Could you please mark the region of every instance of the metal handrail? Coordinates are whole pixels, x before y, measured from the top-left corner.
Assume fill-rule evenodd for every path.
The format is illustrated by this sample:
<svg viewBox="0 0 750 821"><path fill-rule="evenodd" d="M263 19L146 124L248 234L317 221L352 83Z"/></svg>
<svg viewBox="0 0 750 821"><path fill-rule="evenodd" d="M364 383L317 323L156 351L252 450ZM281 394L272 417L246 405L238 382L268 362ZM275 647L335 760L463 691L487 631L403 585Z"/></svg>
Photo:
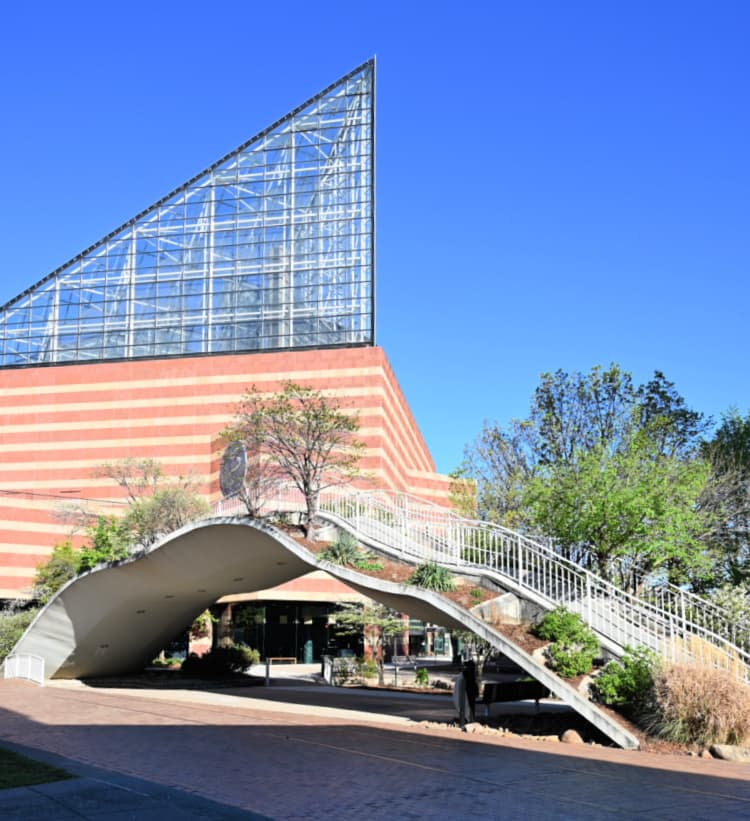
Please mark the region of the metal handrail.
<svg viewBox="0 0 750 821"><path fill-rule="evenodd" d="M431 561L458 569L474 568L499 575L512 589L534 599L547 609L562 606L579 613L591 627L617 647L644 645L673 661L697 662L702 661L731 670L743 680L750 680L750 654L707 625L693 618L689 607L678 609L628 592L560 555L548 546L507 528L491 523L465 519L454 512L413 496L384 490L357 491L347 485L324 490L320 497L320 516L337 518L357 534L375 541L391 552L418 562ZM269 511L302 511L304 507L302 496L295 487L278 486L275 496L266 503ZM241 501L222 502L221 513L242 512Z"/></svg>

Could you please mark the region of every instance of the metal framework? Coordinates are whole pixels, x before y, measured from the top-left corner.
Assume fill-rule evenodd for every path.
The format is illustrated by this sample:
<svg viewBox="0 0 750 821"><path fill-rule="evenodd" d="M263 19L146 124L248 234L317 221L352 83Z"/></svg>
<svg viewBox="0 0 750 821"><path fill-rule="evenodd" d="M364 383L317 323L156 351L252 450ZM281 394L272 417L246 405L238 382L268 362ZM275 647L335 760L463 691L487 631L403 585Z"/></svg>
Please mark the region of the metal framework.
<svg viewBox="0 0 750 821"><path fill-rule="evenodd" d="M233 352L374 344L374 60L369 60L0 308L0 367Z"/></svg>

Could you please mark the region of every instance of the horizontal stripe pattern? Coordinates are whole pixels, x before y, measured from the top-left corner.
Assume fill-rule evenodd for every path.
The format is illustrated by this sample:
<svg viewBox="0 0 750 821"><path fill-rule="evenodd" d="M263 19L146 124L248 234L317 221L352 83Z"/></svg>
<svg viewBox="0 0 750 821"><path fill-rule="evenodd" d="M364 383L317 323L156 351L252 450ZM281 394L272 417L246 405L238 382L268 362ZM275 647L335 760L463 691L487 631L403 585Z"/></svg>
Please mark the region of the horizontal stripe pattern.
<svg viewBox="0 0 750 821"><path fill-rule="evenodd" d="M58 517L59 508L81 503L91 510L122 511L124 504L123 493L112 481L96 475L97 466L129 457L158 459L168 476L193 475L203 493L213 499L219 497L218 474L223 443L219 433L233 420L244 391L253 386L270 397L289 379L322 391L338 400L343 410L359 414L359 436L366 446L361 466L378 486L406 491L440 503L447 503L449 479L435 473L433 462L382 349L375 347L263 354L227 355L0 370L0 596L28 594L36 565L48 555L54 544L70 536L70 526ZM81 541L80 533L72 538L77 545Z"/></svg>

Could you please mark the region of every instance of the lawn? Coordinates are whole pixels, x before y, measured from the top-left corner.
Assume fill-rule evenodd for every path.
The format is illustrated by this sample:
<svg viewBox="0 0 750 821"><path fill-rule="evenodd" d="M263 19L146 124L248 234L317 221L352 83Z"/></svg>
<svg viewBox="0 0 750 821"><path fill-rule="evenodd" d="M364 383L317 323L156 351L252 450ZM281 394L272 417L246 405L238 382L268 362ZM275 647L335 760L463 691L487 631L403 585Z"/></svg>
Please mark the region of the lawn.
<svg viewBox="0 0 750 821"><path fill-rule="evenodd" d="M61 780L73 777L65 771L51 765L33 760L0 747L0 789L4 789L27 786Z"/></svg>

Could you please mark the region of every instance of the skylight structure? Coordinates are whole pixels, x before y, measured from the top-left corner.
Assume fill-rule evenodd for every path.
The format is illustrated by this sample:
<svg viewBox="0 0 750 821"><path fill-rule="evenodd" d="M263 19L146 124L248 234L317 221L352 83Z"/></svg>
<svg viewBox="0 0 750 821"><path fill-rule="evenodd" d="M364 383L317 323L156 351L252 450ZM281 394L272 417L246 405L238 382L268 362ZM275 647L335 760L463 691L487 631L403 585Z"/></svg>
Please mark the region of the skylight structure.
<svg viewBox="0 0 750 821"><path fill-rule="evenodd" d="M121 359L374 344L374 61L368 61L0 308L0 363L2 367Z"/></svg>

